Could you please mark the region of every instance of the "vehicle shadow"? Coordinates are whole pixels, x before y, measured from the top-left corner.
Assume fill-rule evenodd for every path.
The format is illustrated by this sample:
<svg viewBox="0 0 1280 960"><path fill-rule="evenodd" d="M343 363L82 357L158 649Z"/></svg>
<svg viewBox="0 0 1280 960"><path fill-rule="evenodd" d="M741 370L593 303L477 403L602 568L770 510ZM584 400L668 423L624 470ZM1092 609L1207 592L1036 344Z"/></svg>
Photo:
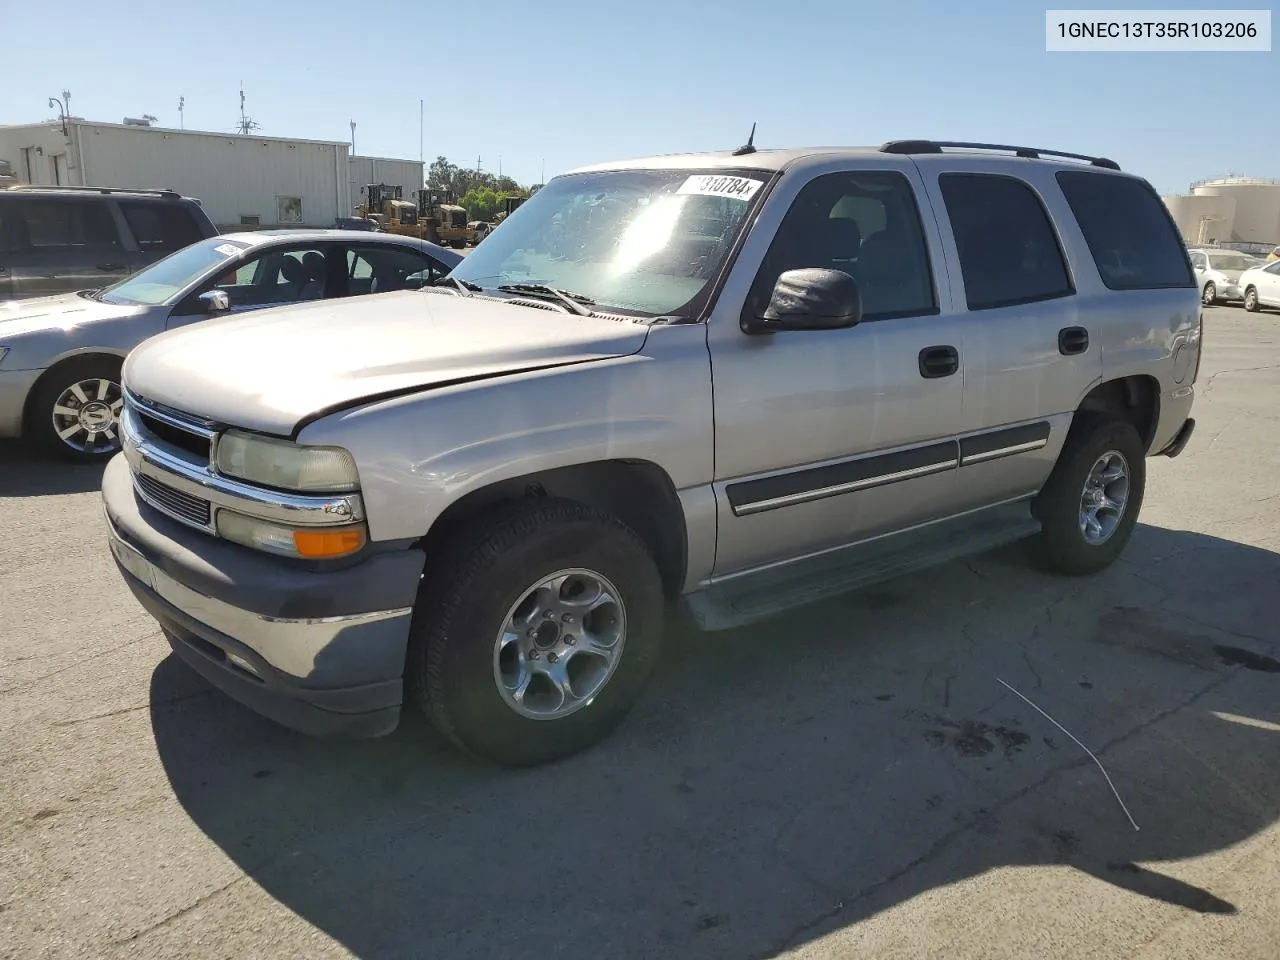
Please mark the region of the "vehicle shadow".
<svg viewBox="0 0 1280 960"><path fill-rule="evenodd" d="M1220 851L1258 833L1280 817L1280 765L1275 764L1280 705L1275 623L1280 623L1280 554L1198 534L1140 525L1124 561L1097 577L1063 581L1010 562L1010 552L923 573L748 629L715 635L672 635L651 693L615 736L584 755L540 769L503 772L461 756L412 714L392 737L356 743L313 740L284 731L219 695L183 699L205 684L171 655L151 678L152 722L159 754L176 796L196 824L264 890L360 957L766 957L922 894L1001 866L1062 865L1132 894L1205 914L1236 911L1227 895L1187 883L1159 863ZM1066 736L997 682L999 677L1032 699L1098 753L1141 831L1135 832L1095 766Z"/></svg>
<svg viewBox="0 0 1280 960"><path fill-rule="evenodd" d="M71 494L100 489L105 464L74 464L45 457L19 441L5 440L0 442L0 498Z"/></svg>

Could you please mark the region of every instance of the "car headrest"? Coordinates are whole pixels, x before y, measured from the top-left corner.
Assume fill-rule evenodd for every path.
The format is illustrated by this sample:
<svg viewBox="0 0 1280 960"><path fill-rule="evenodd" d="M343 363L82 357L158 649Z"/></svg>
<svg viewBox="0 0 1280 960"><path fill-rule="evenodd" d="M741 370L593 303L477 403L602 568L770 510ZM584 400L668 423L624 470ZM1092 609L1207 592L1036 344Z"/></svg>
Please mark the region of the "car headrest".
<svg viewBox="0 0 1280 960"><path fill-rule="evenodd" d="M309 251L304 254L302 262L307 272L308 279L315 282L322 281L326 275L327 269L324 255L316 251Z"/></svg>
<svg viewBox="0 0 1280 960"><path fill-rule="evenodd" d="M308 272L304 264L295 257L290 255L286 255L281 259L280 272L288 282L298 284L306 283L308 279Z"/></svg>

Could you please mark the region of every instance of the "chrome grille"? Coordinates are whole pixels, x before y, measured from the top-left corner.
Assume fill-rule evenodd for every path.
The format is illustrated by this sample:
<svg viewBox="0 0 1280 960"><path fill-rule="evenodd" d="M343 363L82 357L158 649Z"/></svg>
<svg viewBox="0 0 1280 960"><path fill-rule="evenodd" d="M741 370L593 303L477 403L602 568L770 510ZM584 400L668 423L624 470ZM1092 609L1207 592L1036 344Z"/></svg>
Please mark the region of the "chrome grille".
<svg viewBox="0 0 1280 960"><path fill-rule="evenodd" d="M182 454L193 455L200 461L207 463L210 459L212 443L217 431L216 424L138 397L126 388L125 393L126 411L133 414L136 429L152 440L158 441L169 448Z"/></svg>
<svg viewBox="0 0 1280 960"><path fill-rule="evenodd" d="M193 454L204 460L209 460L211 444L209 437L194 433L152 416L143 409L138 409L139 418L143 426L149 433L172 446Z"/></svg>
<svg viewBox="0 0 1280 960"><path fill-rule="evenodd" d="M134 478L140 492L147 501L161 511L187 523L208 528L211 518L211 507L209 501L198 498L173 488L145 474L137 474Z"/></svg>

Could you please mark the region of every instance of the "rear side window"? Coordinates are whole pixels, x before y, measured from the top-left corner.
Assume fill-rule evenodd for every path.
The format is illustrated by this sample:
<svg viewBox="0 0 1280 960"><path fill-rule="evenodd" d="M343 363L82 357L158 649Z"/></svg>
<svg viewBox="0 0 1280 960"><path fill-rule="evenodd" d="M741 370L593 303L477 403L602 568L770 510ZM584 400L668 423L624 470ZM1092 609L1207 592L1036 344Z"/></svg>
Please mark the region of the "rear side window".
<svg viewBox="0 0 1280 960"><path fill-rule="evenodd" d="M169 253L183 248L202 239L204 235L193 214L180 203L142 203L134 201L120 201L120 207L141 251L148 253Z"/></svg>
<svg viewBox="0 0 1280 960"><path fill-rule="evenodd" d="M1195 286L1186 250L1162 201L1145 181L1113 175L1062 170L1055 176L1079 225L1105 285L1114 290L1155 289Z"/></svg>
<svg viewBox="0 0 1280 960"><path fill-rule="evenodd" d="M983 174L943 174L938 179L957 245L968 307L972 311L1035 302L1071 295L1073 289L1057 237L1039 197L1025 182L1008 176Z"/></svg>
<svg viewBox="0 0 1280 960"><path fill-rule="evenodd" d="M89 248L119 248L119 242L111 215L103 203L54 199L24 199L10 204L11 221L7 226L15 249L37 252L66 252Z"/></svg>

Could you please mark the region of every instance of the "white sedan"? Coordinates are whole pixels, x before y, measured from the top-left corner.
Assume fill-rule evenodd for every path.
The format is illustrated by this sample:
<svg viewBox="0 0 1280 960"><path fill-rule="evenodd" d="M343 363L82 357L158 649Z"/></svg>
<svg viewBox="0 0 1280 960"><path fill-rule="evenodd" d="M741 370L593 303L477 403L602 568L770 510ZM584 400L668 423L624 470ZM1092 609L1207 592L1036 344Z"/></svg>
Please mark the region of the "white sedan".
<svg viewBox="0 0 1280 960"><path fill-rule="evenodd" d="M84 461L106 461L120 448L115 421L123 403L120 376L123 357L140 342L169 329L223 315L308 301L417 288L435 283L462 260L459 254L416 238L383 233L329 230L289 230L234 233L199 241L111 286L61 295L0 303L0 437L25 436L55 456Z"/></svg>
<svg viewBox="0 0 1280 960"><path fill-rule="evenodd" d="M1243 295L1239 282L1240 275L1254 264L1252 259L1236 250L1213 248L1189 249L1189 255L1201 294L1202 304L1212 305L1220 301L1241 300Z"/></svg>
<svg viewBox="0 0 1280 960"><path fill-rule="evenodd" d="M1280 308L1280 259L1248 269L1240 275L1239 284L1243 296L1244 306L1247 311L1254 312L1262 308Z"/></svg>

